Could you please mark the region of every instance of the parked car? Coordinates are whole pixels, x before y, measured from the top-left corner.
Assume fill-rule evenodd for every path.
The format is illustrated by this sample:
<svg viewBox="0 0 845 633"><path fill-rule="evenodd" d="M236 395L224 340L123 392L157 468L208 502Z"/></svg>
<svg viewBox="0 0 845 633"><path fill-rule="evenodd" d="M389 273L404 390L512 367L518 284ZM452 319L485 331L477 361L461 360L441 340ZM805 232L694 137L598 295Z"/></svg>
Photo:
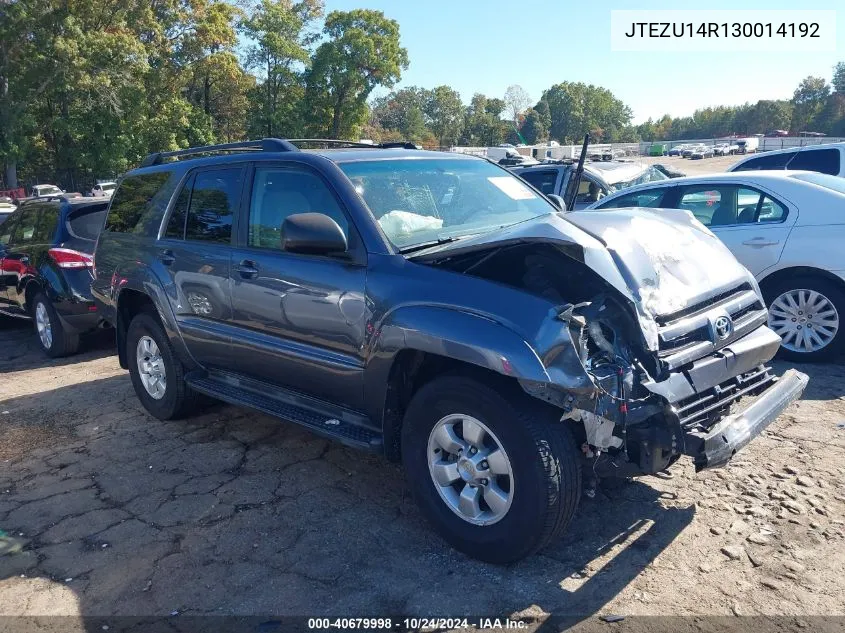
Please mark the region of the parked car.
<svg viewBox="0 0 845 633"><path fill-rule="evenodd" d="M12 199L8 197L0 197L0 224L2 224L17 208Z"/></svg>
<svg viewBox="0 0 845 633"><path fill-rule="evenodd" d="M661 164L653 164L652 167L662 173L669 178L677 178L686 176L685 173L671 167Z"/></svg>
<svg viewBox="0 0 845 633"><path fill-rule="evenodd" d="M705 144L699 143L688 145L681 153L682 158L691 158L693 154L706 148Z"/></svg>
<svg viewBox="0 0 845 633"><path fill-rule="evenodd" d="M583 174L575 200L575 209L585 208L597 200L615 191L645 182L661 181L668 178L661 171L652 166L632 162L608 161L585 164ZM573 161L551 161L528 167L514 166L511 170L546 195L554 195L563 197L576 166Z"/></svg>
<svg viewBox="0 0 845 633"><path fill-rule="evenodd" d="M90 294L92 256L96 239L105 219L107 203L83 198L75 199L51 198L24 202L0 227L0 313L13 317L31 319L34 324L39 344L48 356L57 357L73 354L78 350L80 336L97 329L100 321Z"/></svg>
<svg viewBox="0 0 845 633"><path fill-rule="evenodd" d="M108 181L106 182L101 182L94 185L91 190L90 195L93 197L102 197L109 198L118 184L114 182Z"/></svg>
<svg viewBox="0 0 845 633"><path fill-rule="evenodd" d="M762 154L748 157L736 163L727 170L731 172L762 170L807 170L841 177L845 177L845 143L826 144L779 150L768 151Z"/></svg>
<svg viewBox="0 0 845 633"><path fill-rule="evenodd" d="M713 146L713 151L715 156L726 156L735 154L738 150L738 146L736 144L726 143L719 143Z"/></svg>
<svg viewBox="0 0 845 633"><path fill-rule="evenodd" d="M679 144L669 149L667 155L671 157L674 156L678 156L678 157L682 156L683 151L688 147L686 144Z"/></svg>
<svg viewBox="0 0 845 633"><path fill-rule="evenodd" d="M769 307L769 326L783 339L781 355L791 360L814 361L830 359L842 351L845 344L845 249L845 226L841 222L841 212L845 207L845 180L812 172L753 171L715 174L641 186L607 197L591 207L597 209L637 206L687 210L721 239L741 263L755 275Z"/></svg>
<svg viewBox="0 0 845 633"><path fill-rule="evenodd" d="M688 454L699 469L723 465L803 392L807 377L791 369L777 381L765 366L781 341L765 324L766 312L753 278L715 237L685 214L623 210L565 214L509 171L481 158L457 154L336 143L341 149L302 151L288 140L268 139L216 148L152 155L120 181L95 252L94 297L105 319L115 326L119 360L145 409L161 420L187 415L200 393L277 416L354 447L380 452L403 463L406 479L422 511L451 544L472 556L497 563L518 560L548 543L564 530L579 504L582 466L600 474L656 473ZM221 305L187 299L199 276L223 294ZM753 405L731 416L728 409L745 393L759 394Z"/></svg>
<svg viewBox="0 0 845 633"><path fill-rule="evenodd" d="M65 193L65 191L54 185L46 184L34 185L30 190L29 197L36 198L54 196L59 196Z"/></svg>
<svg viewBox="0 0 845 633"><path fill-rule="evenodd" d="M712 147L708 146L700 146L695 148L690 155L690 159L697 159L712 158L714 155L714 151Z"/></svg>

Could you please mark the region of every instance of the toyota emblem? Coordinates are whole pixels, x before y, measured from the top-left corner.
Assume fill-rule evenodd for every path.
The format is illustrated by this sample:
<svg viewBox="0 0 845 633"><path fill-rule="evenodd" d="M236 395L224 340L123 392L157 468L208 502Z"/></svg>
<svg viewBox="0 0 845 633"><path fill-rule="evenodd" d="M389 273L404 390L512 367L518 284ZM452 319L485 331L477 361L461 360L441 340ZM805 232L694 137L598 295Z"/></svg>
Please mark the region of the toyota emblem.
<svg viewBox="0 0 845 633"><path fill-rule="evenodd" d="M727 338L733 333L733 324L731 319L727 316L719 316L714 323L714 329L717 337L722 340Z"/></svg>

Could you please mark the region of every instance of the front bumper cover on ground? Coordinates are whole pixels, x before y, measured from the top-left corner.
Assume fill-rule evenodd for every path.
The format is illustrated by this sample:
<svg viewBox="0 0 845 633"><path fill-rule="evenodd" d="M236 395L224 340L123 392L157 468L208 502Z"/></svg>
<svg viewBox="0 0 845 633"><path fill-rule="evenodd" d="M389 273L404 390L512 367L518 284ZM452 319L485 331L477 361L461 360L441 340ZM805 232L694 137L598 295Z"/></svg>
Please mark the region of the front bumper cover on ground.
<svg viewBox="0 0 845 633"><path fill-rule="evenodd" d="M686 436L686 454L693 457L696 471L724 466L741 449L764 430L790 404L801 397L808 382L808 376L791 368L744 410L727 416L708 431L706 435Z"/></svg>

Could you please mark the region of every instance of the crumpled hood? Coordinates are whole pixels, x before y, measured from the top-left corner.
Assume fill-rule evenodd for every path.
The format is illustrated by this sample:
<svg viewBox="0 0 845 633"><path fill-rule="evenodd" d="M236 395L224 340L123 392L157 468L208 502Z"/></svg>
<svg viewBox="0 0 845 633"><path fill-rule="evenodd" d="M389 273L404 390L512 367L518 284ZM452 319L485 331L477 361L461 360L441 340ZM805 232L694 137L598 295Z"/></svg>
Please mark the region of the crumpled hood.
<svg viewBox="0 0 845 633"><path fill-rule="evenodd" d="M602 242L611 253L633 290L637 291L645 311L654 316L671 314L706 298L717 290L736 285L746 280L750 275L729 250L715 235L685 211L642 208L580 211L567 214L565 218Z"/></svg>
<svg viewBox="0 0 845 633"><path fill-rule="evenodd" d="M428 250L419 259L440 258L445 252L457 254L496 244L527 242L560 242L579 246L583 254L584 263L629 299L636 309L647 347L655 351L658 346L656 317L671 314L746 282L757 288L754 279L717 237L685 211L642 208L577 211L564 214L553 214Z"/></svg>

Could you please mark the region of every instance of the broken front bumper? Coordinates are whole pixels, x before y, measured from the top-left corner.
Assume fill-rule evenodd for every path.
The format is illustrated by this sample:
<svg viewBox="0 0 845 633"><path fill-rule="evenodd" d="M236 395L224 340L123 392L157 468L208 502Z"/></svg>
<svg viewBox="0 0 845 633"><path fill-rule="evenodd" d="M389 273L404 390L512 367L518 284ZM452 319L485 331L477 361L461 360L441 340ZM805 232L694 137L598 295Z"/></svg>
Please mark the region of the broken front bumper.
<svg viewBox="0 0 845 633"><path fill-rule="evenodd" d="M690 433L685 438L685 453L693 458L696 471L723 466L741 449L764 430L790 404L800 398L808 382L808 376L791 368L744 410L727 416L702 435Z"/></svg>

